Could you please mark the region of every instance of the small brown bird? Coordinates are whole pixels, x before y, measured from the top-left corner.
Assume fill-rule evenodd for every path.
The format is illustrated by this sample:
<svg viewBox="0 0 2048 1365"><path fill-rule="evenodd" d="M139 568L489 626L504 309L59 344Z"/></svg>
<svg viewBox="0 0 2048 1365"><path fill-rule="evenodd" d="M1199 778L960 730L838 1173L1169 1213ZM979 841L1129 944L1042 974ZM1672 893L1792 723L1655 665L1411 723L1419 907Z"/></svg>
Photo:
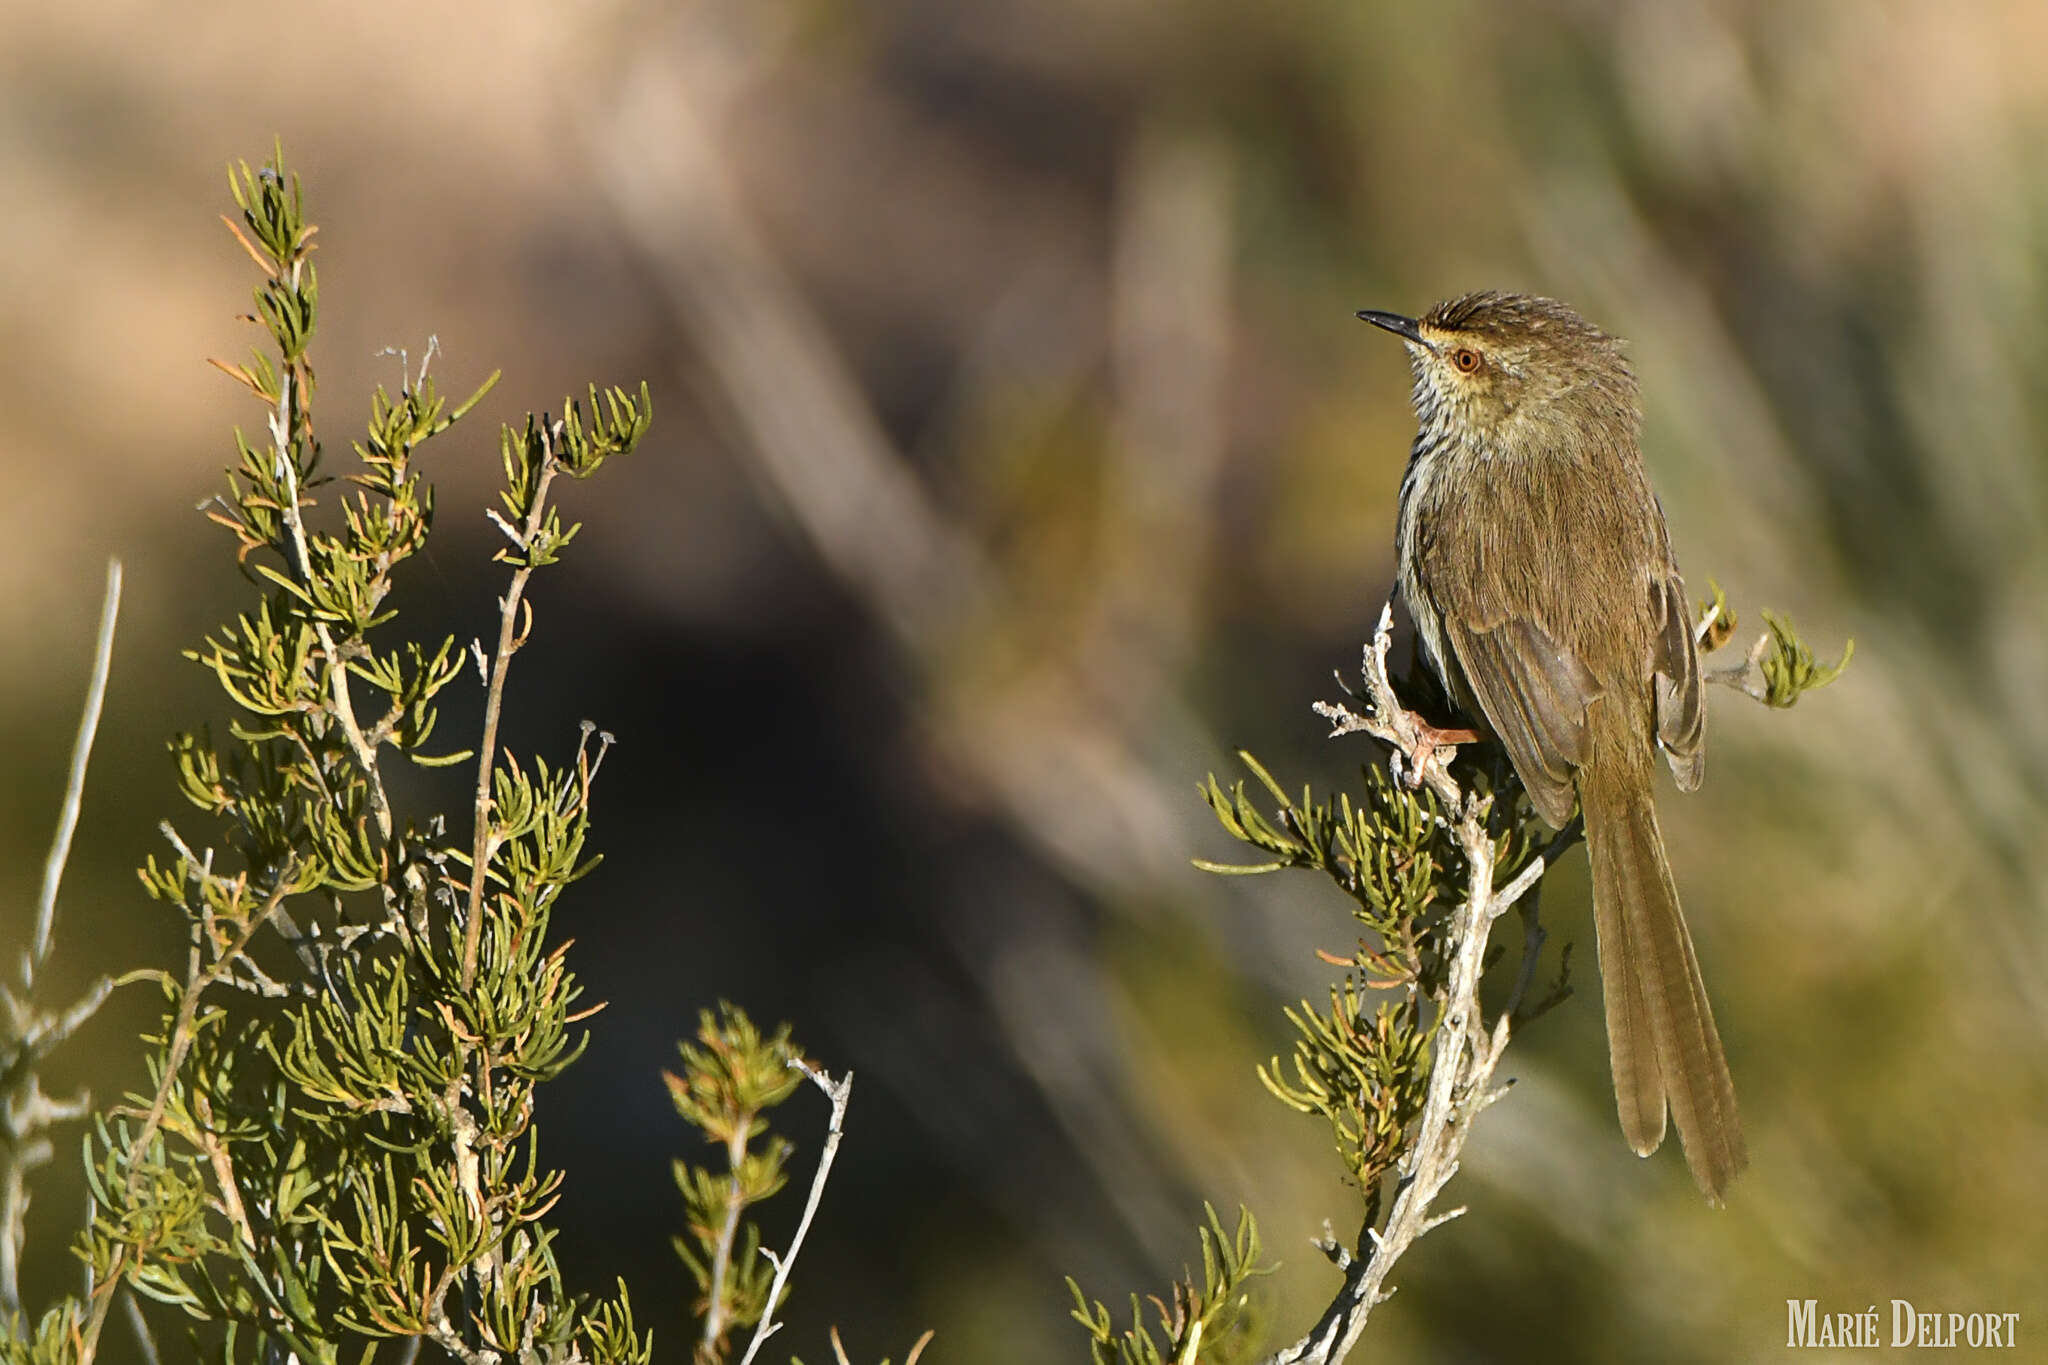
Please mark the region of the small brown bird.
<svg viewBox="0 0 2048 1365"><path fill-rule="evenodd" d="M1664 1138L1667 1099L1698 1187L1715 1204L1748 1161L1731 1080L1661 839L1652 793L1654 755L1660 747L1682 790L1696 789L1702 775L1704 704L1690 606L1640 454L1637 385L1618 343L1557 300L1485 291L1441 303L1418 319L1369 310L1357 316L1403 338L1413 367L1419 428L1401 488L1397 536L1398 579L1430 664L1457 705L1502 743L1541 817L1562 829L1576 800L1584 815L1610 1054L1622 1131L1635 1152L1648 1156Z"/></svg>

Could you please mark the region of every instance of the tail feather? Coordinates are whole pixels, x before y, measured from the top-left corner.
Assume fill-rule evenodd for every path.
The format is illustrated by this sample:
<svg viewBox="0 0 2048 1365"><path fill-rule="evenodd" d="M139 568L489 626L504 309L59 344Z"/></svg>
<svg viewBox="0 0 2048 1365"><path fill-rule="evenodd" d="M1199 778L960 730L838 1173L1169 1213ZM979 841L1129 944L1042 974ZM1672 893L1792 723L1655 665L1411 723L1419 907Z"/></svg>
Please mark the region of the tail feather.
<svg viewBox="0 0 2048 1365"><path fill-rule="evenodd" d="M1611 1063L1620 1122L1627 1144L1640 1156L1648 1156L1660 1146L1666 1131L1665 1088L1644 983L1636 965L1637 953L1627 938L1627 924L1611 898L1595 896L1596 941L1601 969Z"/></svg>
<svg viewBox="0 0 2048 1365"><path fill-rule="evenodd" d="M1611 1060L1622 1127L1632 1147L1645 1155L1661 1143L1667 1099L1695 1180L1710 1201L1720 1203L1730 1182L1748 1163L1732 1082L1668 863L1647 781L1595 775L1605 764L1581 770L1599 950L1606 999Z"/></svg>

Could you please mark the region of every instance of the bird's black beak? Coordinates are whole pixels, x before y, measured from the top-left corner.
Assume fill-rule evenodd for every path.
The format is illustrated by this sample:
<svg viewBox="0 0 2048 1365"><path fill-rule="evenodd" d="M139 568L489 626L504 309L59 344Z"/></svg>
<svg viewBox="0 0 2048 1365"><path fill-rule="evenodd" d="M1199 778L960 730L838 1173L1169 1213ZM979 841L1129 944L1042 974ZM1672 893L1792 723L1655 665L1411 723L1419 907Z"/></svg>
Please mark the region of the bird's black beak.
<svg viewBox="0 0 2048 1365"><path fill-rule="evenodd" d="M1358 310L1356 317L1397 335L1409 342L1420 345L1428 345L1420 332L1416 319L1393 313L1375 310Z"/></svg>

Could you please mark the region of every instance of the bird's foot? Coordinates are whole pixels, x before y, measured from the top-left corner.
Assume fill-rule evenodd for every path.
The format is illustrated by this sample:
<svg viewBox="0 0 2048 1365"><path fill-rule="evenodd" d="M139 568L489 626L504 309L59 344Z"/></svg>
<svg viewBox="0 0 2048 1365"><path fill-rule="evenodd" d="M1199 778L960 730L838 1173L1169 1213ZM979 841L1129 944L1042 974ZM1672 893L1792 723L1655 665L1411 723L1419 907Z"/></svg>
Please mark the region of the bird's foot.
<svg viewBox="0 0 2048 1365"><path fill-rule="evenodd" d="M1407 765L1401 776L1409 788L1419 788L1428 765L1439 750L1452 751L1461 745L1479 742L1484 737L1472 729L1448 729L1436 727L1414 712L1406 710L1404 728L1413 735L1413 742L1402 749ZM1451 755L1447 751L1444 762L1448 764Z"/></svg>

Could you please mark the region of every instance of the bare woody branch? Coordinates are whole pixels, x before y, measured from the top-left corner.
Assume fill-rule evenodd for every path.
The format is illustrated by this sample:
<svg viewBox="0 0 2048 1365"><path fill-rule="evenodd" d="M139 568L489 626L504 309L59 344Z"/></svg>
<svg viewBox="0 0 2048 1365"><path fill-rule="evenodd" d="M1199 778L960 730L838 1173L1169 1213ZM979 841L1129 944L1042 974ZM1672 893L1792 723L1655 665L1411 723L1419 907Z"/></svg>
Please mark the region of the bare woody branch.
<svg viewBox="0 0 2048 1365"><path fill-rule="evenodd" d="M800 1058L793 1058L788 1066L800 1070L825 1093L832 1106L827 1132L805 1206L787 1250L780 1255L764 1247L761 1252L774 1264L775 1272L761 1315L739 1365L751 1365L766 1340L782 1327L774 1317L805 1237L821 1201L843 1132L843 1122L850 1095L853 1077L850 1071L837 1079Z"/></svg>
<svg viewBox="0 0 2048 1365"><path fill-rule="evenodd" d="M1452 918L1448 948L1449 975L1438 1009L1427 1098L1411 1144L1399 1164L1397 1194L1383 1229L1367 1228L1355 1253L1330 1239L1325 1249L1345 1275L1338 1295L1306 1335L1266 1359L1266 1365L1336 1365L1356 1346L1373 1309L1391 1295L1388 1279L1399 1259L1424 1234L1463 1213L1462 1207L1439 1211L1438 1200L1458 1170L1462 1151L1477 1115L1506 1092L1493 1078L1509 1039L1511 1014L1503 1012L1488 1027L1478 996L1492 924L1536 884L1557 854L1555 848L1532 860L1508 885L1495 890L1495 839L1487 824L1492 798L1467 793L1448 772L1449 754L1440 747L1412 777L1429 786L1452 816L1452 828L1467 865L1465 898ZM1395 697L1386 669L1392 618L1389 604L1365 653L1366 714L1326 702L1315 709L1332 723L1332 736L1367 732L1394 746L1397 776L1404 756L1420 748L1416 722Z"/></svg>
<svg viewBox="0 0 2048 1365"><path fill-rule="evenodd" d="M18 1269L25 1238L29 1172L48 1161L55 1150L45 1133L52 1124L72 1120L89 1112L90 1100L83 1091L69 1100L56 1100L41 1091L40 1060L87 1021L112 990L113 980L101 975L69 1008L59 1012L37 1005L34 993L36 975L50 953L58 893L82 806L85 778L105 696L121 595L122 569L119 560L110 560L86 700L75 740L57 827L46 861L34 919L33 936L19 963L20 997L0 986L0 1127L0 1315L19 1309Z"/></svg>

